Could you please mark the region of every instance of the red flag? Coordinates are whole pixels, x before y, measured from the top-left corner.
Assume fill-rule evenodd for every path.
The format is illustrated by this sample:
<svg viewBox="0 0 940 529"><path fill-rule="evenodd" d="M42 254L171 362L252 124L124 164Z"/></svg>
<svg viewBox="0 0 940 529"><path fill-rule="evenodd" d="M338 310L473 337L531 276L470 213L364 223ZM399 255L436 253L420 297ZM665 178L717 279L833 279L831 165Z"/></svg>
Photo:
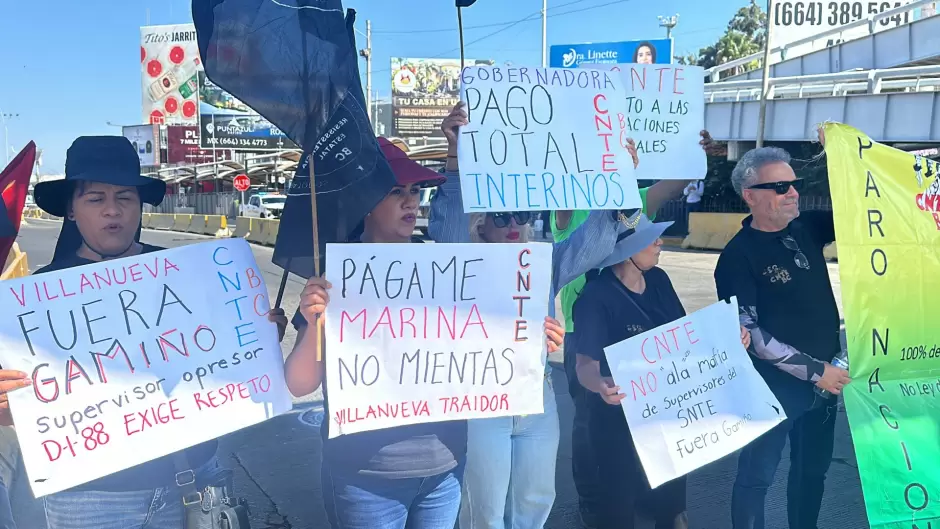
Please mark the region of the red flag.
<svg viewBox="0 0 940 529"><path fill-rule="evenodd" d="M4 263L15 240L20 226L23 211L28 193L30 178L36 155L36 146L34 142L30 142L0 174L0 192L2 192L2 202L0 202L0 264Z"/></svg>

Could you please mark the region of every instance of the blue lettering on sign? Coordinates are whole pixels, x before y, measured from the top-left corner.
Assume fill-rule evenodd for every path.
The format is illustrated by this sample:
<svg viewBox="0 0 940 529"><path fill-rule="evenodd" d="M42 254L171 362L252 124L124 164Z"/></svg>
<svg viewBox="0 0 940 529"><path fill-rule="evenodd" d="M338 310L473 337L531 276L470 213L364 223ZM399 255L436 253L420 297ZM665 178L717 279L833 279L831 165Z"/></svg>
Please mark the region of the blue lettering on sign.
<svg viewBox="0 0 940 529"><path fill-rule="evenodd" d="M621 175L617 172L563 173L544 172L540 175L532 173L472 173L465 176L473 179L476 192L476 202L469 208L483 210L519 210L550 209L555 210L620 208L625 204L626 192L621 182Z"/></svg>

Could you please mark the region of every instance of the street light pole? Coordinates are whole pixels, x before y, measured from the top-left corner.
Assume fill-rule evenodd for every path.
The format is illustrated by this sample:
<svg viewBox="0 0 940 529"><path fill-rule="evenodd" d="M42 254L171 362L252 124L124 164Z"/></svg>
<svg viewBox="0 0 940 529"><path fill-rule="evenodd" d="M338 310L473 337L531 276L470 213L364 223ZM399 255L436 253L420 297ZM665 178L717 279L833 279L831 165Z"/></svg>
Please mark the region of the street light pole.
<svg viewBox="0 0 940 529"><path fill-rule="evenodd" d="M4 113L0 109L0 121L2 123L4 130L4 151L5 155L6 165L8 165L10 161L10 153L9 138L7 122L7 118L15 118L19 116L19 114L11 113Z"/></svg>
<svg viewBox="0 0 940 529"><path fill-rule="evenodd" d="M678 22L679 14L669 17L659 16L660 26L666 28L666 38L669 39L671 38L672 30L677 26Z"/></svg>
<svg viewBox="0 0 940 529"><path fill-rule="evenodd" d="M756 147L761 148L764 142L765 130L767 101L770 87L769 84L771 37L773 23L772 18L773 10L772 8L773 0L767 0L767 10L765 34L765 44L763 60L762 87L760 101Z"/></svg>
<svg viewBox="0 0 940 529"><path fill-rule="evenodd" d="M543 5L541 13L542 17L542 59L541 64L543 68L547 68L547 0L543 0Z"/></svg>

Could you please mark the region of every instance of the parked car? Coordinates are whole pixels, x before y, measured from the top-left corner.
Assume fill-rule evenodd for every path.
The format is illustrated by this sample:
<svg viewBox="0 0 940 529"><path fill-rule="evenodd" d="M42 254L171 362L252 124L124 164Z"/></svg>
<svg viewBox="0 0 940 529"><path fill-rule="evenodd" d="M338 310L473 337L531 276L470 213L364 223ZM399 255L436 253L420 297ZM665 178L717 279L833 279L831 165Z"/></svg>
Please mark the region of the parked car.
<svg viewBox="0 0 940 529"><path fill-rule="evenodd" d="M286 196L279 194L268 194L263 192L251 196L246 204L240 205L239 216L262 218L280 218L282 212L286 201Z"/></svg>

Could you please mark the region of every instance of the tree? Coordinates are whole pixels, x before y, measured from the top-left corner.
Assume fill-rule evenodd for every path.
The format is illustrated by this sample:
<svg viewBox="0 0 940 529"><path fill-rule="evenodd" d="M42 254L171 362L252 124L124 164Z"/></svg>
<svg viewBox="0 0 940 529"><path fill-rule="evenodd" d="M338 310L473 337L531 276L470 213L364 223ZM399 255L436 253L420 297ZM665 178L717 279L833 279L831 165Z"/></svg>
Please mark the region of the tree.
<svg viewBox="0 0 940 529"><path fill-rule="evenodd" d="M674 56L674 58L678 64L683 65L698 65L698 56L695 54L690 52L683 56Z"/></svg>
<svg viewBox="0 0 940 529"><path fill-rule="evenodd" d="M750 0L750 4L739 9L729 22L725 34L713 45L699 49L697 60L693 63L707 69L743 57L759 52L763 48L766 36L767 17L761 6L754 0ZM745 67L735 68L734 72L726 75L732 75L744 71L754 64L750 64Z"/></svg>
<svg viewBox="0 0 940 529"><path fill-rule="evenodd" d="M751 0L749 5L738 10L728 25L728 29L742 33L752 39L759 49L763 49L766 36L766 31L767 17L761 6L756 3L756 0Z"/></svg>
<svg viewBox="0 0 940 529"><path fill-rule="evenodd" d="M722 64L746 57L760 51L754 40L747 35L735 30L729 29L721 38L717 43L718 55L718 63ZM731 75L735 75L745 71L745 65L733 67Z"/></svg>

